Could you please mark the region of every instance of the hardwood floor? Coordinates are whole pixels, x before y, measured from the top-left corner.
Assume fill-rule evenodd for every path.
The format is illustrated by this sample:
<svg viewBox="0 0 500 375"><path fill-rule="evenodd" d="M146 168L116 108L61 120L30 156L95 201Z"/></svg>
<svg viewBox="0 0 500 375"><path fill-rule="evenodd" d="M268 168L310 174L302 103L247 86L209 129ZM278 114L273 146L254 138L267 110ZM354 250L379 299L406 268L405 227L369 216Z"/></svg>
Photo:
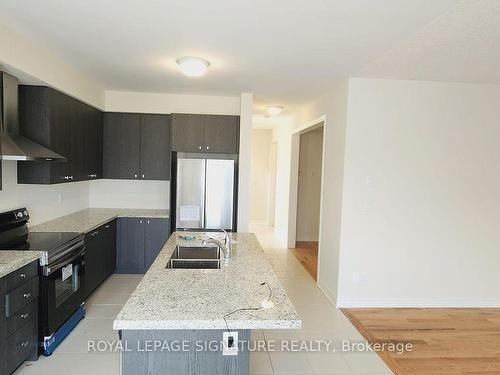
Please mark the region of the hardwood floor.
<svg viewBox="0 0 500 375"><path fill-rule="evenodd" d="M296 241L296 248L290 249L296 258L313 278L315 280L317 280L317 274L318 252L318 242L314 241Z"/></svg>
<svg viewBox="0 0 500 375"><path fill-rule="evenodd" d="M369 343L396 342L413 343L413 351L400 354L385 351L378 354L392 371L397 375L408 374L412 375L419 374L433 375L458 374L466 375L481 374L500 374L500 309L467 308L451 309L432 308L427 309L342 309L344 313Z"/></svg>

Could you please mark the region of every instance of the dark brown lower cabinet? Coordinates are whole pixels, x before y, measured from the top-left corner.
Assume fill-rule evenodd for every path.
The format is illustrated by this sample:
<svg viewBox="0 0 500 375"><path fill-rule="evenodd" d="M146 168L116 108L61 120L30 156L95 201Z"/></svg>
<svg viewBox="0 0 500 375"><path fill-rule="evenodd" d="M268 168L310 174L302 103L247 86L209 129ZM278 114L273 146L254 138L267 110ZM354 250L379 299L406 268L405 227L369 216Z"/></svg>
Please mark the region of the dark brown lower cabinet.
<svg viewBox="0 0 500 375"><path fill-rule="evenodd" d="M170 224L169 219L161 218L119 218L117 225L117 264L116 273L122 273L141 274L147 271L166 242L170 234Z"/></svg>
<svg viewBox="0 0 500 375"><path fill-rule="evenodd" d="M0 375L6 375L6 360L5 339L6 330L5 307L5 279L1 277L0 282Z"/></svg>
<svg viewBox="0 0 500 375"><path fill-rule="evenodd" d="M12 374L25 360L36 360L38 356L38 290L39 286L38 271L38 261L35 261L30 264L0 279L0 375ZM17 276L25 275L21 278ZM31 298L26 298L27 294Z"/></svg>
<svg viewBox="0 0 500 375"><path fill-rule="evenodd" d="M116 264L116 220L113 220L86 234L85 238L86 250L85 284L86 296L88 296L110 275L115 272Z"/></svg>

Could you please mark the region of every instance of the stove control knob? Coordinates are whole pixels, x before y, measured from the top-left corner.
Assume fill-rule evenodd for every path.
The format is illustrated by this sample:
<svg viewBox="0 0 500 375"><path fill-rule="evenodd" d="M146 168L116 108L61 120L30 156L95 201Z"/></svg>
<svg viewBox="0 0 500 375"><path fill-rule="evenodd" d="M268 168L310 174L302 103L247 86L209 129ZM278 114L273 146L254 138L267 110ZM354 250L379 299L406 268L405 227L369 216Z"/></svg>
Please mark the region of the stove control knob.
<svg viewBox="0 0 500 375"><path fill-rule="evenodd" d="M26 210L24 210L23 213L24 216L28 216L28 211Z"/></svg>
<svg viewBox="0 0 500 375"><path fill-rule="evenodd" d="M23 216L23 214L20 210L17 214L18 219L19 218L22 218Z"/></svg>

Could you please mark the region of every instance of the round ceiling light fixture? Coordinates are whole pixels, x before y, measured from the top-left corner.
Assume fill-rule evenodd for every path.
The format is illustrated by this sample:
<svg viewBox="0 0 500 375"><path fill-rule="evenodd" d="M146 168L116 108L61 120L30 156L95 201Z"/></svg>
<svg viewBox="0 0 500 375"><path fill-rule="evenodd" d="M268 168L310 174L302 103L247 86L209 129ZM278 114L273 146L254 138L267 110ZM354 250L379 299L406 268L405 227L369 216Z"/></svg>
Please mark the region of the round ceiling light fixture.
<svg viewBox="0 0 500 375"><path fill-rule="evenodd" d="M204 75L210 64L208 61L198 57L179 57L176 61L183 74L190 77L199 77Z"/></svg>
<svg viewBox="0 0 500 375"><path fill-rule="evenodd" d="M277 115L281 113L284 107L283 106L271 105L272 106L267 106L266 109L268 113L268 114L272 116Z"/></svg>

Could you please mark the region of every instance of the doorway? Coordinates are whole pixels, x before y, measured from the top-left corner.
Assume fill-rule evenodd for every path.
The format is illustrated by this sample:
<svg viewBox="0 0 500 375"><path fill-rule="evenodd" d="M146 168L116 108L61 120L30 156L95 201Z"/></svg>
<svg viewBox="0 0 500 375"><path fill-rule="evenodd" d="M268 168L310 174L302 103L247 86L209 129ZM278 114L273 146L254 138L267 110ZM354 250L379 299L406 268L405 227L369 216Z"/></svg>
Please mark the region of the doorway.
<svg viewBox="0 0 500 375"><path fill-rule="evenodd" d="M315 126L298 134L298 163L297 186L296 216L295 231L295 245L291 250L292 253L314 279L317 280L319 240L320 232L321 196L322 175L324 126L323 121Z"/></svg>

